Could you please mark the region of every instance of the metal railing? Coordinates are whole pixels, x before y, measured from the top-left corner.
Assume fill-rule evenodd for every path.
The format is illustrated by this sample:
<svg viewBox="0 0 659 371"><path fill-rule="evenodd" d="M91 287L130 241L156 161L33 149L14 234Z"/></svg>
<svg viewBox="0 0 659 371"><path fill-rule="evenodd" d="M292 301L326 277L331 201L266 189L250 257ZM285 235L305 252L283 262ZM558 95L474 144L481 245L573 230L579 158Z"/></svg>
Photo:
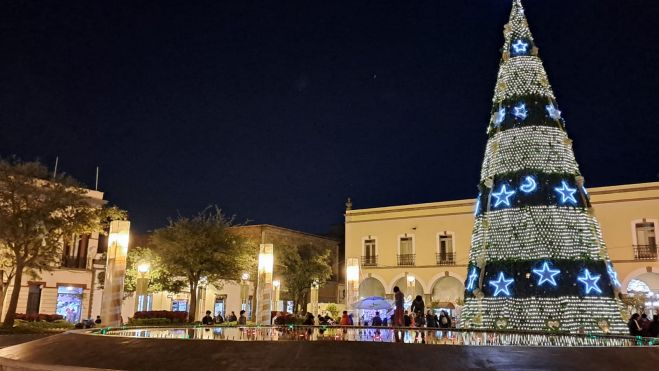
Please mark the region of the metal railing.
<svg viewBox="0 0 659 371"><path fill-rule="evenodd" d="M362 256L361 259L361 265L364 266L377 266L377 255L369 255L367 256Z"/></svg>
<svg viewBox="0 0 659 371"><path fill-rule="evenodd" d="M414 266L415 264L415 254L398 254L397 257L397 265L400 266Z"/></svg>
<svg viewBox="0 0 659 371"><path fill-rule="evenodd" d="M456 252L444 253L439 252L441 253L436 253L436 264L442 266L446 266L455 265L455 260Z"/></svg>
<svg viewBox="0 0 659 371"><path fill-rule="evenodd" d="M634 255L634 260L657 260L657 245L633 245Z"/></svg>

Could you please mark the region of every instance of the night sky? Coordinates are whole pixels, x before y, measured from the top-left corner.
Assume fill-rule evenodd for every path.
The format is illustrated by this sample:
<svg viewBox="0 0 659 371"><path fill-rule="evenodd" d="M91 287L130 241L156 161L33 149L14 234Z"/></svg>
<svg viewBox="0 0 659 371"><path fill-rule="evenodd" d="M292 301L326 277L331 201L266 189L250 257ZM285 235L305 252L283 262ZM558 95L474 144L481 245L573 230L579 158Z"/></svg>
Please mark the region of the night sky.
<svg viewBox="0 0 659 371"><path fill-rule="evenodd" d="M1 3L0 114L0 155L16 155L25 160L39 159L51 167L58 155L61 169L93 188L96 165L100 166L100 187L110 202L128 210L135 230L142 232L164 225L169 216L192 214L213 203L239 218L320 233L341 222L345 199L352 196L356 208L474 198L486 141L486 130L503 38L502 28L510 12L510 0L408 1L110 1L7 1ZM526 14L565 119L587 187L659 180L659 103L659 2L607 0L525 0Z"/></svg>

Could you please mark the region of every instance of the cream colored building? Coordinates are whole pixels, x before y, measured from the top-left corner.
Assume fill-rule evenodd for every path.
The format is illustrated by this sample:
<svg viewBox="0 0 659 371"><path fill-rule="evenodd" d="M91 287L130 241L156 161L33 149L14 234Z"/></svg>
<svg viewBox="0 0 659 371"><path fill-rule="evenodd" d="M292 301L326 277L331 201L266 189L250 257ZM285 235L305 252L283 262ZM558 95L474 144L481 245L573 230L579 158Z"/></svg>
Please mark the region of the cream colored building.
<svg viewBox="0 0 659 371"><path fill-rule="evenodd" d="M352 210L347 210L345 216L345 236L346 262L351 258L359 258L360 267L359 282L359 297L374 296L393 296L393 286L399 286L409 299L412 293L423 295L426 302L436 301L440 307L458 306L463 296L474 215L475 199ZM605 242L622 286L622 292L635 291L648 291L659 294L659 266L656 237L659 217L659 182L593 188L589 190L595 213L601 225ZM649 301L659 307L659 296Z"/></svg>
<svg viewBox="0 0 659 371"><path fill-rule="evenodd" d="M37 277L31 277L24 273L17 306L17 313L37 313L52 314L57 313L62 315L71 322L77 322L90 316L100 314L102 290L98 289L97 273L103 270L105 263L99 260L103 251L99 250L99 233L74 237L70 245L63 247L62 255L56 267L50 271L44 271ZM86 195L94 204L103 205L103 192L92 190L86 190ZM6 294L1 318L4 319L13 288L13 283L11 283Z"/></svg>

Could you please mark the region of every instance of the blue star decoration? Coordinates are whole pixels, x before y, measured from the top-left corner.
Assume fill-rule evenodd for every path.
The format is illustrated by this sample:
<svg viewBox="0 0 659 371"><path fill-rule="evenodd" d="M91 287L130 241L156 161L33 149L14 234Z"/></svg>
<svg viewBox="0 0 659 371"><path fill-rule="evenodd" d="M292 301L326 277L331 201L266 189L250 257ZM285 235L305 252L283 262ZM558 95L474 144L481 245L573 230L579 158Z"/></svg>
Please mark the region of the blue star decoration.
<svg viewBox="0 0 659 371"><path fill-rule="evenodd" d="M554 277L560 273L560 269L550 269L548 262L544 262L541 269L532 269L533 273L539 275L539 280L537 284L539 286L546 282L550 284L555 287L557 284Z"/></svg>
<svg viewBox="0 0 659 371"><path fill-rule="evenodd" d="M504 121L506 113L505 107L501 107L498 111L494 113L493 118L493 122L495 127L496 127L500 126L503 121Z"/></svg>
<svg viewBox="0 0 659 371"><path fill-rule="evenodd" d="M501 293L505 293L503 294L510 297L509 285L513 283L515 279L509 278L511 279L506 279L503 272L500 272L497 280L490 280L489 283L491 286L495 287L495 291L494 296L498 296Z"/></svg>
<svg viewBox="0 0 659 371"><path fill-rule="evenodd" d="M524 178L524 181L520 187L520 190L525 193L530 193L537 189L537 183L534 177L529 175Z"/></svg>
<svg viewBox="0 0 659 371"><path fill-rule="evenodd" d="M516 192L513 190L508 191L506 187L506 184L503 184L500 189L499 192L492 193L492 194L496 199L496 201L494 207L498 207L500 204L504 204L506 206L511 206L510 199Z"/></svg>
<svg viewBox="0 0 659 371"><path fill-rule="evenodd" d="M529 44L521 39L517 39L512 45L513 50L514 54L524 54L528 52L528 50Z"/></svg>
<svg viewBox="0 0 659 371"><path fill-rule="evenodd" d="M473 266L470 274L468 277L468 283L467 287L466 287L468 291L472 291L475 287L475 284L476 280L479 276L477 272L477 268Z"/></svg>
<svg viewBox="0 0 659 371"><path fill-rule="evenodd" d="M528 111L526 107L525 103L519 103L517 106L513 107L513 115L517 118L521 120L524 120L528 115Z"/></svg>
<svg viewBox="0 0 659 371"><path fill-rule="evenodd" d="M545 106L546 110L548 113L549 117L553 119L554 120L559 120L561 117L561 111L556 108L553 104L549 104Z"/></svg>
<svg viewBox="0 0 659 371"><path fill-rule="evenodd" d="M557 187L553 189L561 196L561 203L566 204L564 203L568 202L575 205L577 204L577 200L574 196L577 190L576 188L570 188L567 184L565 180L561 181L562 187Z"/></svg>
<svg viewBox="0 0 659 371"><path fill-rule="evenodd" d="M592 276L588 269L585 269L583 276L577 277L578 281L582 282L585 288L586 294L590 294L591 291L594 291L600 294L602 293L602 291L597 284L601 277L601 275L596 274Z"/></svg>
<svg viewBox="0 0 659 371"><path fill-rule="evenodd" d="M621 285L617 277L617 273L613 268L612 264L609 260L607 263L607 271L610 278L612 284L616 287L620 287Z"/></svg>

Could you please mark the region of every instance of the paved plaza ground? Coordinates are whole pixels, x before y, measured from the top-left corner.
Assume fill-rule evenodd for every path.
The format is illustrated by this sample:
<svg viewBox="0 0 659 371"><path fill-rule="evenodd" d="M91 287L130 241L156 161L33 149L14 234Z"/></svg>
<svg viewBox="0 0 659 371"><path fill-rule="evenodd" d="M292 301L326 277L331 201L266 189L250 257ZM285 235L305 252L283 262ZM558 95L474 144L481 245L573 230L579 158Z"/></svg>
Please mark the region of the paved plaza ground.
<svg viewBox="0 0 659 371"><path fill-rule="evenodd" d="M135 370L365 370L369 371L386 370L462 370L473 369L496 370L653 370L659 363L659 347L619 348L558 348L445 346L418 344L325 341L313 342L298 341L292 342L249 342L160 339L142 339L87 335L79 333L65 333L40 339L0 350L0 357L36 364L48 364L96 368Z"/></svg>

